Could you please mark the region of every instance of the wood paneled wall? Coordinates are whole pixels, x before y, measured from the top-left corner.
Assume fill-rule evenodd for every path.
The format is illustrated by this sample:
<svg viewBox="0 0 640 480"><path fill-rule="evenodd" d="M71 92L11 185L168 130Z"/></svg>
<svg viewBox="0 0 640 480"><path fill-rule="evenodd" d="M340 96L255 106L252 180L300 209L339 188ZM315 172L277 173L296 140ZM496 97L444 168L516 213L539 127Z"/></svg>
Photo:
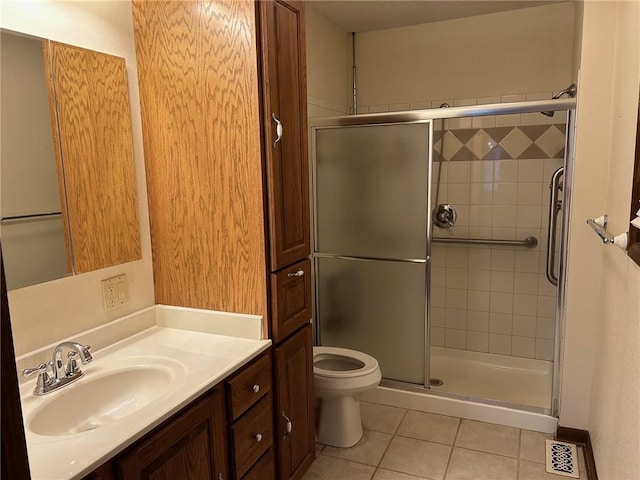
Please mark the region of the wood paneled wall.
<svg viewBox="0 0 640 480"><path fill-rule="evenodd" d="M248 1L180 1L152 2L133 0L134 24L142 109L143 131L150 214L156 303L266 315L265 237L257 78L257 61L254 4Z"/></svg>
<svg viewBox="0 0 640 480"><path fill-rule="evenodd" d="M49 97L53 104L52 115L58 172L62 172L61 197L65 222L68 229L75 273L82 273L141 259L141 249L128 91L124 59L93 51L56 42L44 42L45 63L49 76Z"/></svg>

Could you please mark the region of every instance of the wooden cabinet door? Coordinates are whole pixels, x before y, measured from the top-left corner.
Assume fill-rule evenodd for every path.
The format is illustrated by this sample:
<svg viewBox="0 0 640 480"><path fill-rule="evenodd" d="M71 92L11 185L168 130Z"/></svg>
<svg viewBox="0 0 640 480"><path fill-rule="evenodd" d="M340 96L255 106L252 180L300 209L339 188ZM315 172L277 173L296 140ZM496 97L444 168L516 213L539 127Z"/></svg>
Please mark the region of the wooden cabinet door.
<svg viewBox="0 0 640 480"><path fill-rule="evenodd" d="M299 328L309 322L312 316L311 309L312 289L311 274L311 263L308 258L291 266L271 274L271 339L277 344Z"/></svg>
<svg viewBox="0 0 640 480"><path fill-rule="evenodd" d="M117 461L118 477L124 480L217 480L221 478L228 478L228 468L226 430L224 411L224 398L221 389L216 389L182 413L169 423L141 442Z"/></svg>
<svg viewBox="0 0 640 480"><path fill-rule="evenodd" d="M275 349L275 373L276 407L278 474L280 480L301 478L315 458L315 432L313 394L312 339L311 324L308 324Z"/></svg>
<svg viewBox="0 0 640 480"><path fill-rule="evenodd" d="M307 145L306 76L304 19L304 2L270 0L257 2L259 19L263 102L262 108L263 122L263 154L266 160L270 243L270 270L276 271L310 255L309 202L309 173ZM280 136L277 127L280 122L282 129Z"/></svg>

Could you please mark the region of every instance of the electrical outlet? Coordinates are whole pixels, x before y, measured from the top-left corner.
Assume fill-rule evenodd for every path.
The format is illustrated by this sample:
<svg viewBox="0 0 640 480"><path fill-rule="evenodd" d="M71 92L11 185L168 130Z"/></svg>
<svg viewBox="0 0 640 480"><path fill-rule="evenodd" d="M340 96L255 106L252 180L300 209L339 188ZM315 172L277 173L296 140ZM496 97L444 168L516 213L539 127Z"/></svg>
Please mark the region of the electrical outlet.
<svg viewBox="0 0 640 480"><path fill-rule="evenodd" d="M102 280L102 287L104 310L107 311L111 310L128 302L128 286L126 274L119 274L121 275Z"/></svg>

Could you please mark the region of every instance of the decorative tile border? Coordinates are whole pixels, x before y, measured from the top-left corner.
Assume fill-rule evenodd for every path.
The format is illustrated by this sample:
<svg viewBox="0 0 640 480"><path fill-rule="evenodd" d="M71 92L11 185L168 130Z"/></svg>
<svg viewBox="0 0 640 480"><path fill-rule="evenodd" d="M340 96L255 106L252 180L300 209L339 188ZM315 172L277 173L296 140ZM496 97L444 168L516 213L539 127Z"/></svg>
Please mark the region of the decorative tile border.
<svg viewBox="0 0 640 480"><path fill-rule="evenodd" d="M487 160L564 158L566 124L543 125L528 125L508 127L469 128L445 130L442 137L438 131L434 135L437 139L434 145L434 161L440 161L440 151L444 139L443 161L470 161Z"/></svg>

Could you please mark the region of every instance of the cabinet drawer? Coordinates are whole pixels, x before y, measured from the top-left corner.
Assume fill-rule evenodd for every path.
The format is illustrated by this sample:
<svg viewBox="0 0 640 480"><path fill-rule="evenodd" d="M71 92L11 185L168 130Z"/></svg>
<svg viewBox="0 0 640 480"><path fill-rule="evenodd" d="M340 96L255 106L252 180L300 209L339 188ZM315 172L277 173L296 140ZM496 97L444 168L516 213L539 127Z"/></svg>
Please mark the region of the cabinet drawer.
<svg viewBox="0 0 640 480"><path fill-rule="evenodd" d="M278 343L306 323L310 322L311 316L311 261L306 259L271 275L272 336L274 343Z"/></svg>
<svg viewBox="0 0 640 480"><path fill-rule="evenodd" d="M268 394L232 425L231 429L232 435L233 455L236 478L240 478L266 451L273 443L273 407L271 394Z"/></svg>
<svg viewBox="0 0 640 480"><path fill-rule="evenodd" d="M275 461L273 448L270 448L260 459L247 473L241 480L275 480Z"/></svg>
<svg viewBox="0 0 640 480"><path fill-rule="evenodd" d="M232 421L236 419L265 395L271 391L272 376L271 363L271 353L269 351L253 363L246 367L239 373L227 382L227 387L229 403L229 410Z"/></svg>

